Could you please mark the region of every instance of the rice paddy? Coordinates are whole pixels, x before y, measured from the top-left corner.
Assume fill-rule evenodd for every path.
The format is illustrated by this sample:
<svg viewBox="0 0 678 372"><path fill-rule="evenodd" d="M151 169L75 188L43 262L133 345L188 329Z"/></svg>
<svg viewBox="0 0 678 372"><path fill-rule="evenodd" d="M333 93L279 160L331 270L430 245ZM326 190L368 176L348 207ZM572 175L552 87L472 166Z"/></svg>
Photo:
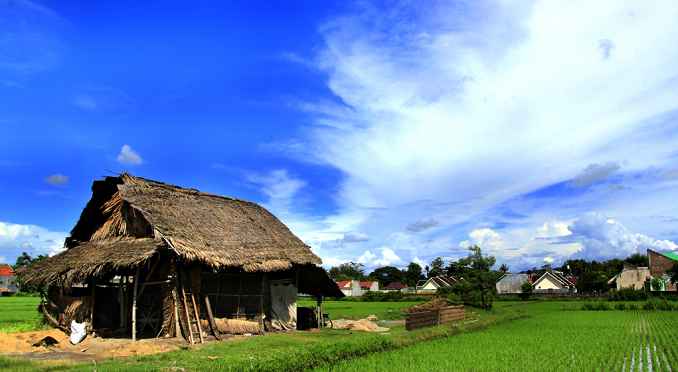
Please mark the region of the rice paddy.
<svg viewBox="0 0 678 372"><path fill-rule="evenodd" d="M678 368L678 312L642 311L572 311L557 303L542 303L531 305L532 316L478 332L461 334L457 336L419 344L400 350L385 352L351 360L320 370L345 371L405 371L424 370L428 371L445 370L513 370L534 371L547 369L560 371L587 370L644 371L672 371Z"/></svg>
<svg viewBox="0 0 678 372"><path fill-rule="evenodd" d="M37 330L43 328L42 317L37 309L40 299L37 297L0 297L0 333L20 332Z"/></svg>
<svg viewBox="0 0 678 372"><path fill-rule="evenodd" d="M149 356L102 361L97 364L97 370L148 370L174 368L189 370L303 370L314 367L321 371L433 371L452 370L493 371L500 370L541 371L547 368L554 371L593 370L637 371L678 371L678 311L644 311L639 305L636 310L582 311L582 302L565 302L497 302L492 312L477 311L479 318L463 326L427 328L413 332L406 332L402 326L393 326L392 331L384 335L332 330L286 334L275 334L232 342L214 343L200 347ZM37 298L0 298L0 326L3 331L30 330L40 326L38 314L35 310ZM395 302L391 303L338 301L326 303L326 310L332 318L359 318L373 313L383 319L400 316L402 308L412 304ZM13 370L91 370L90 364L44 364L0 357L0 369Z"/></svg>

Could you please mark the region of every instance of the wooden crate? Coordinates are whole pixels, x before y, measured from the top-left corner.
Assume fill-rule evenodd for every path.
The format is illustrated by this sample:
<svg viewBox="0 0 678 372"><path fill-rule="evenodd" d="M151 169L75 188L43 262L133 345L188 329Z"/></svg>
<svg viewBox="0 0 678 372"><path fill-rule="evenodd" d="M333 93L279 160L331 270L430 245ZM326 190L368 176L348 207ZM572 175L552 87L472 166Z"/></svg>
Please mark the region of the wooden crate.
<svg viewBox="0 0 678 372"><path fill-rule="evenodd" d="M458 306L449 306L441 309L416 312L407 314L406 321L406 329L410 330L450 323L456 321L463 320L465 316L464 305Z"/></svg>

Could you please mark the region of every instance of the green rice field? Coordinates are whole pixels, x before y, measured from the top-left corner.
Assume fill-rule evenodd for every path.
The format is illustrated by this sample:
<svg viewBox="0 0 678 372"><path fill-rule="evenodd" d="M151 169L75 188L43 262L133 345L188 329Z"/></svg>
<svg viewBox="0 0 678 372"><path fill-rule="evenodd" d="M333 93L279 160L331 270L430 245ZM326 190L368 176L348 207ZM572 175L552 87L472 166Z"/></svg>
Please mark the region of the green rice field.
<svg viewBox="0 0 678 372"><path fill-rule="evenodd" d="M604 370L627 371L673 371L678 369L678 311L613 310L605 311L583 311L581 302L531 301L527 302L496 302L493 311L470 310L471 319L459 324L427 328L409 332L399 323L389 323L391 330L385 334L332 330L270 334L224 342L213 342L203 346L153 355L97 361L96 369L102 371L137 370L166 370L293 371L314 369L320 371L542 371L546 368L556 371ZM402 310L414 303L391 302L328 301L324 306L332 319L347 318L358 319L374 313L381 319L397 319L402 317ZM36 307L38 298L0 298L0 326L3 332L30 330L41 327ZM0 356L0 370L54 370L93 370L89 363L28 361ZM311 302L300 301L301 306L310 306Z"/></svg>
<svg viewBox="0 0 678 372"><path fill-rule="evenodd" d="M42 317L36 309L40 301L38 297L0 297L0 333L19 332L36 330L45 327L42 323Z"/></svg>
<svg viewBox="0 0 678 372"><path fill-rule="evenodd" d="M563 371L605 370L626 371L669 371L678 369L678 312L644 311L606 311L602 312L573 310L580 304L546 303L530 304L530 317L480 331L422 343L399 350L373 354L319 369L327 371L437 371L459 370L488 371L539 371L545 369Z"/></svg>

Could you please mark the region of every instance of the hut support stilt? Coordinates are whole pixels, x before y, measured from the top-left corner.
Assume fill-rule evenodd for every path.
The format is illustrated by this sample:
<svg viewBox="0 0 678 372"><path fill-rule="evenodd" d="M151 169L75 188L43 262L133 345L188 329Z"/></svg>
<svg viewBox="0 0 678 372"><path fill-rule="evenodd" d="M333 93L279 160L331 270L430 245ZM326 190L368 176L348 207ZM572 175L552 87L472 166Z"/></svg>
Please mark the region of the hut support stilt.
<svg viewBox="0 0 678 372"><path fill-rule="evenodd" d="M90 281L92 285L91 300L91 304L90 325L90 329L93 333L94 330L94 326L95 308L96 285L96 284L95 280Z"/></svg>
<svg viewBox="0 0 678 372"><path fill-rule="evenodd" d="M136 320L137 316L137 299L138 287L140 275L140 267L137 267L134 279L133 301L132 306L132 340L136 342L137 328Z"/></svg>
<svg viewBox="0 0 678 372"><path fill-rule="evenodd" d="M213 316L211 305L208 295L204 295L204 301L205 303L208 320L212 333L218 341L219 340L220 340L218 328L217 328L215 320Z"/></svg>

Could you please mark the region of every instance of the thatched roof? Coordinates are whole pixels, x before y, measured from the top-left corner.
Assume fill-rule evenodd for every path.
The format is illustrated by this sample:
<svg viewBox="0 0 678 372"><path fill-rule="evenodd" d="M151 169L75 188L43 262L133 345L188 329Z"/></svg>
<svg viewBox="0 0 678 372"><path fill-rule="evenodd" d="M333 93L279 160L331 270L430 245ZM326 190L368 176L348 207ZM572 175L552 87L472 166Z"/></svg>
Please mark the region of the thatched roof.
<svg viewBox="0 0 678 372"><path fill-rule="evenodd" d="M52 283L69 284L81 282L90 277L98 276L117 269L136 266L144 262L155 254L158 248L163 247L157 240L146 238L140 239L127 239L86 242L32 266L26 273L28 283Z"/></svg>
<svg viewBox="0 0 678 372"><path fill-rule="evenodd" d="M215 268L241 268L245 271L275 271L288 269L295 265L321 264L320 258L271 213L255 203L196 191L125 174L116 177L107 177L103 180L95 181L92 187L93 194L66 243L67 251L49 259L48 273L37 273L32 269L26 277L43 283L55 281L57 277L82 277L99 273L108 268L139 265L151 256L158 249L168 249L174 251L184 262L199 262Z"/></svg>

